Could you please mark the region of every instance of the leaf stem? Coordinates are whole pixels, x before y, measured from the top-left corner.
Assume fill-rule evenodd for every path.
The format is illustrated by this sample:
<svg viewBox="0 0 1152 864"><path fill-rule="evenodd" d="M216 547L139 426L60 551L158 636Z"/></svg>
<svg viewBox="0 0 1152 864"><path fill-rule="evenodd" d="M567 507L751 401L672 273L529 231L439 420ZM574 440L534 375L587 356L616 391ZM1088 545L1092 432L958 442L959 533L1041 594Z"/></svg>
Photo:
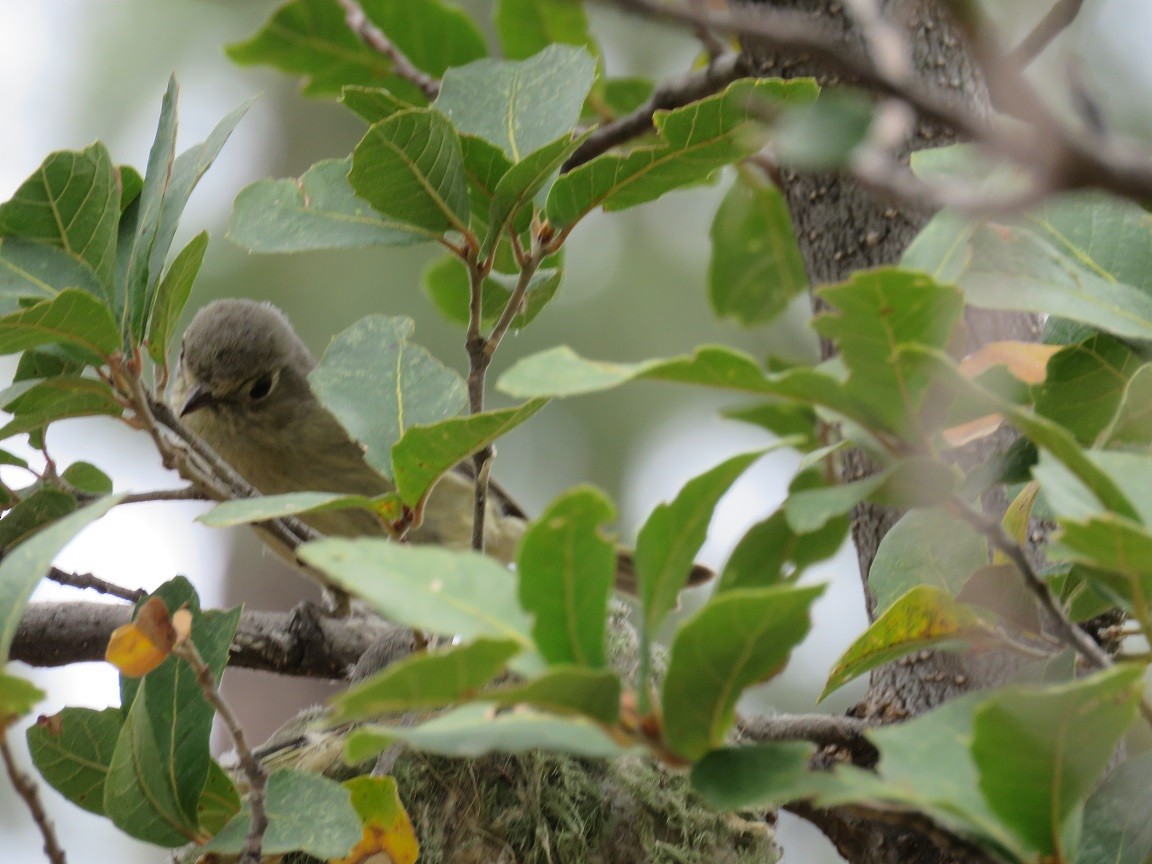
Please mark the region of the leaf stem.
<svg viewBox="0 0 1152 864"><path fill-rule="evenodd" d="M52 823L43 808L36 785L33 779L18 768L8 742L6 729L0 729L0 753L13 788L26 804L44 840L43 850L51 864L66 864L66 856L58 840Z"/></svg>
<svg viewBox="0 0 1152 864"><path fill-rule="evenodd" d="M190 639L173 647L173 652L186 661L193 670L197 682L206 698L226 725L235 745L241 766L249 783L249 803L251 811L251 821L239 859L240 864L260 864L262 842L268 826L268 819L265 806L268 775L264 767L254 755L247 742L243 728L218 688L212 671Z"/></svg>
<svg viewBox="0 0 1152 864"><path fill-rule="evenodd" d="M1005 531L1000 521L975 509L958 497L953 497L947 504L949 511L983 535L1014 564L1041 607L1048 615L1050 624L1059 638L1066 644L1072 647L1095 669L1108 669L1114 666L1113 659L1083 630L1070 620L1053 593L1048 583L1038 574L1028 557L1026 550ZM1148 722L1152 725L1152 706L1145 700L1140 701L1140 711Z"/></svg>

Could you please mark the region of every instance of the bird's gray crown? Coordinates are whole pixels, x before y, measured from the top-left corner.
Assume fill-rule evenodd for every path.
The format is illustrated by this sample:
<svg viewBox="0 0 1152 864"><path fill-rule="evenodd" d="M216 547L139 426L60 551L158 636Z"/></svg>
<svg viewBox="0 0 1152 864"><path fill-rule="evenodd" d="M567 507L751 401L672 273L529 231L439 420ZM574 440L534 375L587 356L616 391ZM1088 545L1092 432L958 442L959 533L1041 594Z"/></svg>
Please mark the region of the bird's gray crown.
<svg viewBox="0 0 1152 864"><path fill-rule="evenodd" d="M286 366L303 367L299 370L305 375L314 364L313 358L294 332L286 316L272 304L243 299L225 299L212 302L199 311L187 329L184 337L182 361L184 368L197 380L210 385L237 382L252 376L279 370Z"/></svg>

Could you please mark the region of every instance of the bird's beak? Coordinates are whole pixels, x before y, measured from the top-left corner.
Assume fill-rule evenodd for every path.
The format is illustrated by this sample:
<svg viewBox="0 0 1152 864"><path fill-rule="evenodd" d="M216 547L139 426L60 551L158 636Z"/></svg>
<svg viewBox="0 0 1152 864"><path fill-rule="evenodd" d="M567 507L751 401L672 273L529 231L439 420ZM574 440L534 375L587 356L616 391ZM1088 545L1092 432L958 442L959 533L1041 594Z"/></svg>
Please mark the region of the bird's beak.
<svg viewBox="0 0 1152 864"><path fill-rule="evenodd" d="M215 398L209 389L204 384L197 384L192 387L179 411L179 416L182 418L193 412L205 407L214 402Z"/></svg>

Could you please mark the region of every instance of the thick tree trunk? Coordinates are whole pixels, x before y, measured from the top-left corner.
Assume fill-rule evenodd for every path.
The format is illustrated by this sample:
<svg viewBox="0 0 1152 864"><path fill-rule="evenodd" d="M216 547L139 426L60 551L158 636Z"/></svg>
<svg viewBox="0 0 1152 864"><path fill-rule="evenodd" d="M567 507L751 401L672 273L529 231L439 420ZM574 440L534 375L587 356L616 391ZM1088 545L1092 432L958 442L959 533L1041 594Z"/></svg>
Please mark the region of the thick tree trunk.
<svg viewBox="0 0 1152 864"><path fill-rule="evenodd" d="M851 179L837 175L802 175L784 170L782 181L812 286L844 280L855 270L894 263L932 214L880 200ZM1015 660L999 654L946 654L923 652L875 671L860 715L884 723L919 715L964 692L1000 683L1016 666ZM914 3L880 0L881 9L903 23L912 51L915 75L979 109L987 109L987 94L962 36L935 0L920 0ZM820 826L849 861L871 864L900 864L983 860L977 850L944 850L921 835L841 813L808 809L800 813ZM864 503L853 512L852 529L870 619L874 610L866 578L881 540L902 514L894 508ZM1037 338L1038 326L1034 316L966 311L969 350L992 340ZM766 0L765 5L807 11L818 21L843 33L847 46L864 51L860 37L841 0ZM813 76L823 84L852 84L836 79L803 58L760 52L749 46L763 74L784 77ZM908 151L950 144L957 139L951 130L921 120L908 144ZM872 467L862 453L851 452L844 461L844 481L870 474ZM987 454L1000 438L961 458L972 465ZM987 501L984 506L1002 509L1004 501Z"/></svg>

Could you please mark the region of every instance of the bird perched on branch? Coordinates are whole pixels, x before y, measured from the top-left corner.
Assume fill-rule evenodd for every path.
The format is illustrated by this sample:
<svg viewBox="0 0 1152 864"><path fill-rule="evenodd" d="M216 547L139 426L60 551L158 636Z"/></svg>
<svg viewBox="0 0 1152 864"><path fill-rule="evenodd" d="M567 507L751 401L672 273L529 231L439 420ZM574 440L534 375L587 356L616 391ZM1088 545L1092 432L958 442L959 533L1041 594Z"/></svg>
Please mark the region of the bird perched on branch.
<svg viewBox="0 0 1152 864"><path fill-rule="evenodd" d="M393 485L369 466L361 448L314 395L307 378L317 363L282 312L271 304L241 299L213 301L198 312L185 332L171 401L184 422L263 495L315 491L376 496L392 491ZM475 488L469 465L464 463L441 478L429 496L422 524L407 535L412 543L470 549ZM485 518L485 552L505 563L511 563L528 521L523 511L494 483ZM305 514L301 521L323 534L341 536L386 535L385 525L368 510L348 509ZM634 594L635 585L630 554L622 550L618 557L617 588ZM713 575L704 567L695 567L691 584L705 581Z"/></svg>

